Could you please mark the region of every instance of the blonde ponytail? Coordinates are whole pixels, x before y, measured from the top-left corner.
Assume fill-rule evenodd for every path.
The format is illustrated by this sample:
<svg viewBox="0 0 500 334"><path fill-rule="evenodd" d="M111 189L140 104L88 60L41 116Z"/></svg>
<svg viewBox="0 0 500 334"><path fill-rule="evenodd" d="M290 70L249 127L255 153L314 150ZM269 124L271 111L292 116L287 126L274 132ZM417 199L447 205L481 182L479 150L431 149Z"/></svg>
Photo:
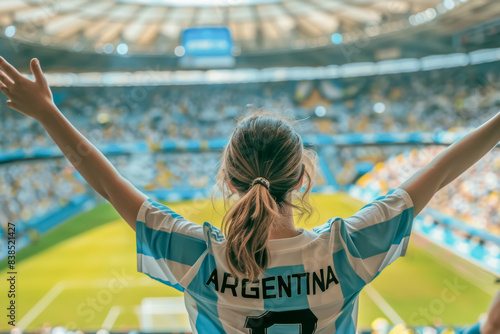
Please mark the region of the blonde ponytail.
<svg viewBox="0 0 500 334"><path fill-rule="evenodd" d="M267 248L271 229L279 230L283 217L286 207L307 211L310 207L306 201L312 185L315 163L315 154L304 148L300 137L286 120L267 114L257 113L243 119L238 123L222 155L222 164L218 177L220 186L226 196L230 187L240 197L228 211L223 220L222 228L226 238L226 260L232 274L254 280L266 269L270 261L270 255ZM304 207L299 207L292 204L290 193L299 186L304 178L306 190L301 197Z"/></svg>
<svg viewBox="0 0 500 334"><path fill-rule="evenodd" d="M266 187L261 184L254 184L250 189L227 213L224 218L225 233L227 241L227 246L226 259L233 274L244 273L253 280L267 267L269 256L267 249L267 245L269 238L269 232L272 226L278 221L280 214L278 206Z"/></svg>

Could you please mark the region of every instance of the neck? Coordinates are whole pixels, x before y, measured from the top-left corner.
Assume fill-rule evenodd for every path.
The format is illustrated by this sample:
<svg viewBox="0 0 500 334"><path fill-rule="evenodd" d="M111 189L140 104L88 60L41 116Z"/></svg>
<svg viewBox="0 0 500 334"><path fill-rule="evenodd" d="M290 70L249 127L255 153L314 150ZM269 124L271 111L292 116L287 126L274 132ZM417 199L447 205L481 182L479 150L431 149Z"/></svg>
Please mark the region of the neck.
<svg viewBox="0 0 500 334"><path fill-rule="evenodd" d="M291 207L287 207L282 210L282 220L276 223L271 229L270 233L269 240L276 239L288 238L296 236L300 234L295 226L293 216L293 212Z"/></svg>

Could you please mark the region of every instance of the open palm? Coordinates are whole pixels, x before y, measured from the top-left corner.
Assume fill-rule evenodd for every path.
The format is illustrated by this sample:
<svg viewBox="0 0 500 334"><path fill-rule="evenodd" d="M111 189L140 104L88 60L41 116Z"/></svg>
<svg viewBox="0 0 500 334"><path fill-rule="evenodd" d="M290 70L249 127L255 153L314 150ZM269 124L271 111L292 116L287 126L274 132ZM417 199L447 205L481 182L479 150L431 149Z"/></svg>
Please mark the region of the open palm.
<svg viewBox="0 0 500 334"><path fill-rule="evenodd" d="M0 91L8 97L7 106L35 119L39 120L43 119L47 111L51 109L46 107L53 105L53 100L51 91L41 69L38 59L32 59L30 63L30 67L36 81L31 81L19 73L12 65L7 62L4 58L0 57Z"/></svg>

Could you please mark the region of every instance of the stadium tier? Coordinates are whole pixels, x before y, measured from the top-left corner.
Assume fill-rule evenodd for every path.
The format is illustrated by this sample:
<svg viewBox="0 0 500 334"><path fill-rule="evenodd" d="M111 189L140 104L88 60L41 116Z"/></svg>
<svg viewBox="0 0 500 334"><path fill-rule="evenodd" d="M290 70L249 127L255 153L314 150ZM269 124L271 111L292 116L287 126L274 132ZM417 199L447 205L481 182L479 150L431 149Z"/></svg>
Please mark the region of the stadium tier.
<svg viewBox="0 0 500 334"><path fill-rule="evenodd" d="M154 145L168 139L198 139L227 138L235 122L235 118L251 111L261 109L309 121L298 124L300 134L334 134L404 132L432 132L474 127L482 123L498 109L500 99L498 62L486 64L420 72L326 80L298 81L217 85L115 87L82 87L54 88L54 97L64 114L96 144L149 142ZM41 147L49 147L53 145L39 124L12 111L6 110L1 115L0 130L3 134L1 151Z"/></svg>
<svg viewBox="0 0 500 334"><path fill-rule="evenodd" d="M328 185L349 185L358 176L392 155L403 152L416 144L450 144L465 130L474 127L493 114L500 105L500 73L497 62L480 65L413 73L331 80L293 81L274 83L161 87L152 86L136 87L79 87L54 89L55 99L67 117L106 154L142 154L132 166L125 167L130 157L116 158L124 172L134 180L133 170L145 170L153 164L162 165L162 154L144 154L169 150L217 150L223 147L237 117L256 109L262 109L308 121L299 121L297 127L307 145L321 145L320 153L324 179ZM42 215L60 205L65 205L71 197L85 192L83 183L73 176L72 168L59 159L25 163L12 163L23 159L60 157L61 154L39 124L12 111L2 110L0 127L2 138L0 161L11 162L0 166L5 207L2 221L19 221ZM177 189L175 179L186 181L180 172L203 176L203 180L192 181L180 188L208 188L213 185L214 172L217 161L215 152L208 161L204 161L205 154L190 153L177 155L181 159L164 172L152 170L138 182L145 190L153 184L153 174L171 173L171 177L161 176L158 184ZM207 175L191 169L197 166L211 166L213 172ZM31 176L21 182L18 175ZM20 210L19 203L31 203ZM52 189L51 185L61 187L61 191ZM451 129L449 134L438 132ZM388 143L393 146L380 148Z"/></svg>
<svg viewBox="0 0 500 334"><path fill-rule="evenodd" d="M500 225L496 222L500 222L500 149L495 149L471 169L466 172L444 189L436 194L415 224L415 229L425 235L436 243L440 244L472 261L478 262L484 267L494 272L499 272L500 264ZM419 150L415 149L404 155L400 154L383 163L377 164L372 171L362 176L349 191L353 196L367 200L386 193L393 186L400 183L428 163L445 148L432 146Z"/></svg>

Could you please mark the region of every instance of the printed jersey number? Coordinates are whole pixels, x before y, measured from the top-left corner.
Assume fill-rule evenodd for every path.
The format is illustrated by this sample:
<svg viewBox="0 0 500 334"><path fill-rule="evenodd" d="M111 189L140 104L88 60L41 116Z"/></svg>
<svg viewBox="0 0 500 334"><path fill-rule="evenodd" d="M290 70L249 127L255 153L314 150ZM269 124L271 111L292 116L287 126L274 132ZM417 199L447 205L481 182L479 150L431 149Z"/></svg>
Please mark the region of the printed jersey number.
<svg viewBox="0 0 500 334"><path fill-rule="evenodd" d="M269 327L276 325L299 325L300 330L298 334L311 334L315 333L317 322L317 318L312 311L308 309L280 312L267 311L259 316L247 316L245 324L245 328L250 329L250 334L266 334Z"/></svg>

